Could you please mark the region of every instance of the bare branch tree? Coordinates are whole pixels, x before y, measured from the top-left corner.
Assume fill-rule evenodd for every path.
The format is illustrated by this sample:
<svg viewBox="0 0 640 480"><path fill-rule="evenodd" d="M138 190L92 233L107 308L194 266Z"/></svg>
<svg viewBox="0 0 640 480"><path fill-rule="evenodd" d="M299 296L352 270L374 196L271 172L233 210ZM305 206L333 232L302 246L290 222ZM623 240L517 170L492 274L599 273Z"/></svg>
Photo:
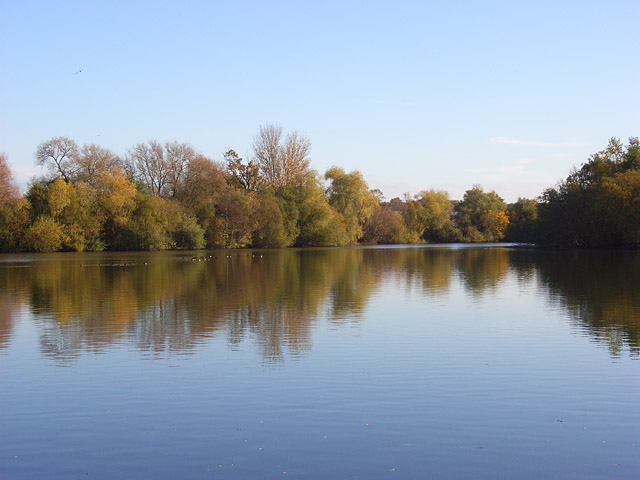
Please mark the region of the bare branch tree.
<svg viewBox="0 0 640 480"><path fill-rule="evenodd" d="M271 125L261 126L253 144L254 159L265 182L275 188L284 187L299 184L309 168L309 155L311 144L309 140L295 131L287 135L286 139L282 143L282 127Z"/></svg>
<svg viewBox="0 0 640 480"><path fill-rule="evenodd" d="M137 180L147 185L153 195L168 197L179 196L189 171L189 165L199 154L187 143L167 142L163 145L154 139L146 143L139 143L128 152L127 171Z"/></svg>
<svg viewBox="0 0 640 480"><path fill-rule="evenodd" d="M57 137L39 145L35 154L37 166L46 166L52 176L60 176L66 181L70 181L74 175L75 161L78 154L78 149L77 144L73 140L66 137Z"/></svg>
<svg viewBox="0 0 640 480"><path fill-rule="evenodd" d="M187 143L180 143L175 141L171 142L166 142L164 147L165 151L165 158L167 167L168 187L168 196L174 197L179 195L188 173L189 164L197 157L196 151Z"/></svg>
<svg viewBox="0 0 640 480"><path fill-rule="evenodd" d="M147 143L140 143L136 145L129 151L128 158L128 170L132 172L135 180L141 182L147 186L152 194L160 196L165 193L168 177L167 166L164 157L164 153L162 145L157 140L152 140Z"/></svg>
<svg viewBox="0 0 640 480"><path fill-rule="evenodd" d="M259 132L253 143L254 159L260 170L260 172L267 184L277 188L281 186L281 167L280 163L281 157L281 148L280 144L282 133L282 127L273 125L260 126Z"/></svg>
<svg viewBox="0 0 640 480"><path fill-rule="evenodd" d="M74 159L75 167L75 176L74 180L85 182L92 185L97 175L105 173L113 169L121 164L120 158L110 150L94 144L84 145L81 150L79 155Z"/></svg>

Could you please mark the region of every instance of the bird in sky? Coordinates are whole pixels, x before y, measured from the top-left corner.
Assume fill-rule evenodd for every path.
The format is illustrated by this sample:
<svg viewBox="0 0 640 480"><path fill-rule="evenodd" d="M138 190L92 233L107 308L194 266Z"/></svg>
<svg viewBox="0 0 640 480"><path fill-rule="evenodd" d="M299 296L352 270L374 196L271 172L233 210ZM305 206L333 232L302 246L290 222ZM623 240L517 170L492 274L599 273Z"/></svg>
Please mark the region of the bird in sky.
<svg viewBox="0 0 640 480"><path fill-rule="evenodd" d="M85 67L80 68L78 71L76 71L74 75L76 75L83 72L85 69Z"/></svg>

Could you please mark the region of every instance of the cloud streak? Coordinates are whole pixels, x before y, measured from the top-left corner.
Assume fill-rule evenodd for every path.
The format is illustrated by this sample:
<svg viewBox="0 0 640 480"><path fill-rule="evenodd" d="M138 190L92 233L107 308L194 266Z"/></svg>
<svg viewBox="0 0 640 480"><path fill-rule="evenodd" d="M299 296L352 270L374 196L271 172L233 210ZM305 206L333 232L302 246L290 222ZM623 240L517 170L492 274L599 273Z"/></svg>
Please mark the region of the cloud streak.
<svg viewBox="0 0 640 480"><path fill-rule="evenodd" d="M489 142L494 143L521 146L548 147L579 147L588 146L588 143L578 142L549 142L533 141L518 139L507 137L492 137Z"/></svg>

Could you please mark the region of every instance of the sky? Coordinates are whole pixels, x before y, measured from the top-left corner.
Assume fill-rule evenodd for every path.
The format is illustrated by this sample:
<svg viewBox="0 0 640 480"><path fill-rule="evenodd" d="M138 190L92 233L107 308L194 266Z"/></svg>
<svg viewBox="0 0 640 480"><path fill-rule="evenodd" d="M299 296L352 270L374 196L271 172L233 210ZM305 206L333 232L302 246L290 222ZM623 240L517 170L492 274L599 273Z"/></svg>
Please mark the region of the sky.
<svg viewBox="0 0 640 480"><path fill-rule="evenodd" d="M187 142L203 154L217 161L231 147L246 159L251 157L251 144L261 125L278 124L286 131L296 130L312 140L311 167L322 173L332 165L362 172L370 187L380 189L387 199L432 188L445 190L456 200L477 183L511 203L519 197L535 198L608 144L612 136L625 141L640 134L640 2L635 1L346 1L230 1L226 2L98 1L0 1L0 152L4 152L23 191L37 170L33 156L39 144L59 135L73 138L79 145L96 143L124 156L133 145L150 140Z"/></svg>

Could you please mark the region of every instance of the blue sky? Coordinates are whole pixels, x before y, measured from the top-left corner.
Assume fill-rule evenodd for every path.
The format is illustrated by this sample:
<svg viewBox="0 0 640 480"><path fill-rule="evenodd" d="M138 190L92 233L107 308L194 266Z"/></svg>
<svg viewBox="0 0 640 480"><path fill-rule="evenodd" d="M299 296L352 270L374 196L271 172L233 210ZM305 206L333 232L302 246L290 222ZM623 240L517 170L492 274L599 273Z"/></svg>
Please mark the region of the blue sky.
<svg viewBox="0 0 640 480"><path fill-rule="evenodd" d="M181 2L55 1L40 2L0 0L0 144L23 187L36 171L33 155L39 143L56 136L69 136L81 144L97 143L122 155L134 144L152 139L185 141L217 161L229 147L246 157L260 124L278 124L307 135L312 143L312 167L323 173L331 164L362 171L371 188L380 188L388 199L429 188L445 189L456 199L476 183L510 201L538 195L605 146L610 137L640 136L640 28L640 1L575 2L401 1L281 2L277 1Z"/></svg>

